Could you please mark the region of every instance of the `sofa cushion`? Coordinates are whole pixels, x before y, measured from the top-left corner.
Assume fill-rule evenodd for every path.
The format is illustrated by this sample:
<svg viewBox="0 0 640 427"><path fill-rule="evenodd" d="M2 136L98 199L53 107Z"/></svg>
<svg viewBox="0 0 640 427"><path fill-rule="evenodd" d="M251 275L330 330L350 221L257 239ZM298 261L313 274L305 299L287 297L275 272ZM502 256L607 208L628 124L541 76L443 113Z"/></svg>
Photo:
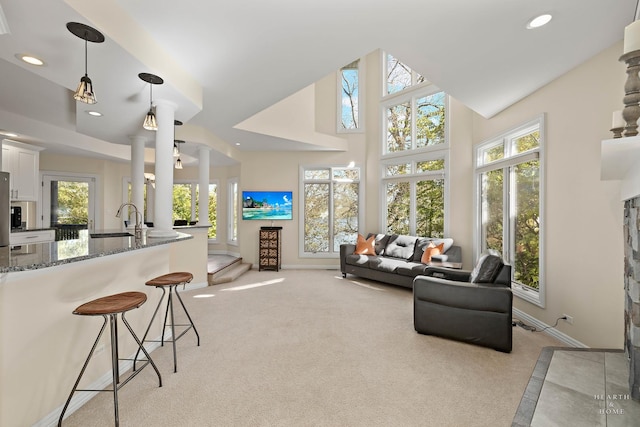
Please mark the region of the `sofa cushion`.
<svg viewBox="0 0 640 427"><path fill-rule="evenodd" d="M427 267L425 264L412 262L405 262L404 265L397 268L396 273L400 275L411 277L415 277L419 275L423 275Z"/></svg>
<svg viewBox="0 0 640 427"><path fill-rule="evenodd" d="M503 265L503 259L494 251L490 251L490 252L482 254L473 270L472 271L470 277L470 282L475 283L494 283Z"/></svg>
<svg viewBox="0 0 640 427"><path fill-rule="evenodd" d="M363 267L365 267L369 265L370 260L376 258L375 256L364 255L352 254L348 254L345 259L345 263L348 264Z"/></svg>
<svg viewBox="0 0 640 427"><path fill-rule="evenodd" d="M392 235L389 239L385 248L384 256L406 260L412 260L415 248L415 243L418 238L417 236L399 235Z"/></svg>
<svg viewBox="0 0 640 427"><path fill-rule="evenodd" d="M372 257L368 265L370 269L383 272L394 273L400 267L407 266L407 261L405 260L398 259L386 257Z"/></svg>
<svg viewBox="0 0 640 427"><path fill-rule="evenodd" d="M366 239L360 234L358 234L357 237L356 247L353 254L364 255L377 255L375 250L374 245L375 236L371 236Z"/></svg>
<svg viewBox="0 0 640 427"><path fill-rule="evenodd" d="M413 259L412 262L421 262L422 256L425 249L432 241L436 246L443 242L445 244L441 253L445 253L452 247L454 242L452 238L439 238L421 237L416 240Z"/></svg>
<svg viewBox="0 0 640 427"><path fill-rule="evenodd" d="M368 238L372 237L370 236L375 236L375 242L374 244L376 255L383 255L386 246L388 241L391 236L390 235L382 234L377 234L369 233L367 237Z"/></svg>

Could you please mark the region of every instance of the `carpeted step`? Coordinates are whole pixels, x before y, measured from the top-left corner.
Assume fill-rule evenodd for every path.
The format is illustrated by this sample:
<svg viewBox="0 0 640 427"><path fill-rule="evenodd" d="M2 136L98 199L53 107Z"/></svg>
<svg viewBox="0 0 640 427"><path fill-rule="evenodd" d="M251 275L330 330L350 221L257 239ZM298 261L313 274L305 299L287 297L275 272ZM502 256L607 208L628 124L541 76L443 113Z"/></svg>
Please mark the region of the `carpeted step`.
<svg viewBox="0 0 640 427"><path fill-rule="evenodd" d="M208 274L208 284L213 285L231 282L240 276L244 273L252 268L252 263L235 263L228 267L213 274Z"/></svg>

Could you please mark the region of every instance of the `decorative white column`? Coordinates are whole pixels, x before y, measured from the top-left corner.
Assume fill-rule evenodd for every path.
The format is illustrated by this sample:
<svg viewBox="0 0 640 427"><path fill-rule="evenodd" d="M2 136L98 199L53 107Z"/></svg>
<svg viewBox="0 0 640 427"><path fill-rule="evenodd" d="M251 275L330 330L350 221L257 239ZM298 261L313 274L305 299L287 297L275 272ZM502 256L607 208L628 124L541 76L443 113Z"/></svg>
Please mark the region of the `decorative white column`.
<svg viewBox="0 0 640 427"><path fill-rule="evenodd" d="M210 149L203 146L199 148L199 199L198 201L199 205L197 223L200 226L210 226L208 213L209 205L209 194L210 172Z"/></svg>
<svg viewBox="0 0 640 427"><path fill-rule="evenodd" d="M153 183L149 181L146 185L147 185L147 192L146 194L147 204L146 221L153 223L155 215L154 216L155 206L155 177Z"/></svg>
<svg viewBox="0 0 640 427"><path fill-rule="evenodd" d="M144 151L146 138L141 136L130 136L131 146L131 201L138 209L141 215L144 215ZM129 218L129 226L126 228L134 228L135 224L136 218ZM139 220L144 223L144 218L140 218Z"/></svg>
<svg viewBox="0 0 640 427"><path fill-rule="evenodd" d="M155 173L156 181L154 211L154 227L150 229L147 234L148 237L171 237L177 234L173 229L172 213L173 209L173 146L174 124L175 111L177 107L174 103L164 100L158 100L156 103L156 111L155 111L158 127L156 134L155 159Z"/></svg>

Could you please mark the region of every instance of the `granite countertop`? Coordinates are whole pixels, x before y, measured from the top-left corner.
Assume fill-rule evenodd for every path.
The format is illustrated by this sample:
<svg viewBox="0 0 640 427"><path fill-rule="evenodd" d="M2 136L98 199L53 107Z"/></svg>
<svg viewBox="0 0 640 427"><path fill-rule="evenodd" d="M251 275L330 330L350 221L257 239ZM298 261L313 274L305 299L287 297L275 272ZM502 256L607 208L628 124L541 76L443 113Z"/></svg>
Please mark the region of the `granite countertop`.
<svg viewBox="0 0 640 427"><path fill-rule="evenodd" d="M80 230L79 238L45 243L37 243L12 246L0 247L0 273L14 272L39 269L81 261L94 258L161 245L168 244L183 240L194 239L191 235L178 232L176 236L170 237L147 237L145 232L141 240L137 241L134 236L100 237L91 237L86 229ZM112 233L121 233L121 230L103 230L92 232L97 234Z"/></svg>

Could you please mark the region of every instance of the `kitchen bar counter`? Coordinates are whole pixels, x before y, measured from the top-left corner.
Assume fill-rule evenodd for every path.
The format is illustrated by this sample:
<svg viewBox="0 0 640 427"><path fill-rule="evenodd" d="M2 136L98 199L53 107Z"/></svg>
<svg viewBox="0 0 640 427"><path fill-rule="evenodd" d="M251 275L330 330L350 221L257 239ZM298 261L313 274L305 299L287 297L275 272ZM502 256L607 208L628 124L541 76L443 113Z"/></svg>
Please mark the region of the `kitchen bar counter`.
<svg viewBox="0 0 640 427"><path fill-rule="evenodd" d="M0 247L0 273L4 273L39 269L76 262L85 260L154 246L167 244L193 238L192 235L179 232L175 237L163 238L149 238L144 232L141 240L137 241L133 235L122 237L91 237L87 229L79 231L79 239L66 240L44 243L25 244L18 246ZM106 230L90 234L119 233L121 230Z"/></svg>
<svg viewBox="0 0 640 427"><path fill-rule="evenodd" d="M207 228L190 227L179 231L174 238L143 238L137 243L135 237L92 237L83 229L79 239L1 248L4 258L0 274L0 426L56 425L62 407L102 322L101 318L72 315L75 308L93 299L122 292L137 291L147 294L147 303L127 313L127 320L140 337L147 327L157 303L162 296L161 292L144 284L150 279L174 271L187 271L194 275L193 281L180 291L188 305L210 304L209 299L191 299L188 290L207 286ZM108 387L112 378L109 341L103 338L83 378L86 388L98 390ZM132 359L138 349L131 339L119 342L120 357ZM159 340L162 336L162 322L155 322L149 333L150 339ZM87 392L74 395L73 407L78 407L91 397ZM131 361L121 362L122 370L131 368ZM149 351L159 347L159 343L149 343Z"/></svg>

